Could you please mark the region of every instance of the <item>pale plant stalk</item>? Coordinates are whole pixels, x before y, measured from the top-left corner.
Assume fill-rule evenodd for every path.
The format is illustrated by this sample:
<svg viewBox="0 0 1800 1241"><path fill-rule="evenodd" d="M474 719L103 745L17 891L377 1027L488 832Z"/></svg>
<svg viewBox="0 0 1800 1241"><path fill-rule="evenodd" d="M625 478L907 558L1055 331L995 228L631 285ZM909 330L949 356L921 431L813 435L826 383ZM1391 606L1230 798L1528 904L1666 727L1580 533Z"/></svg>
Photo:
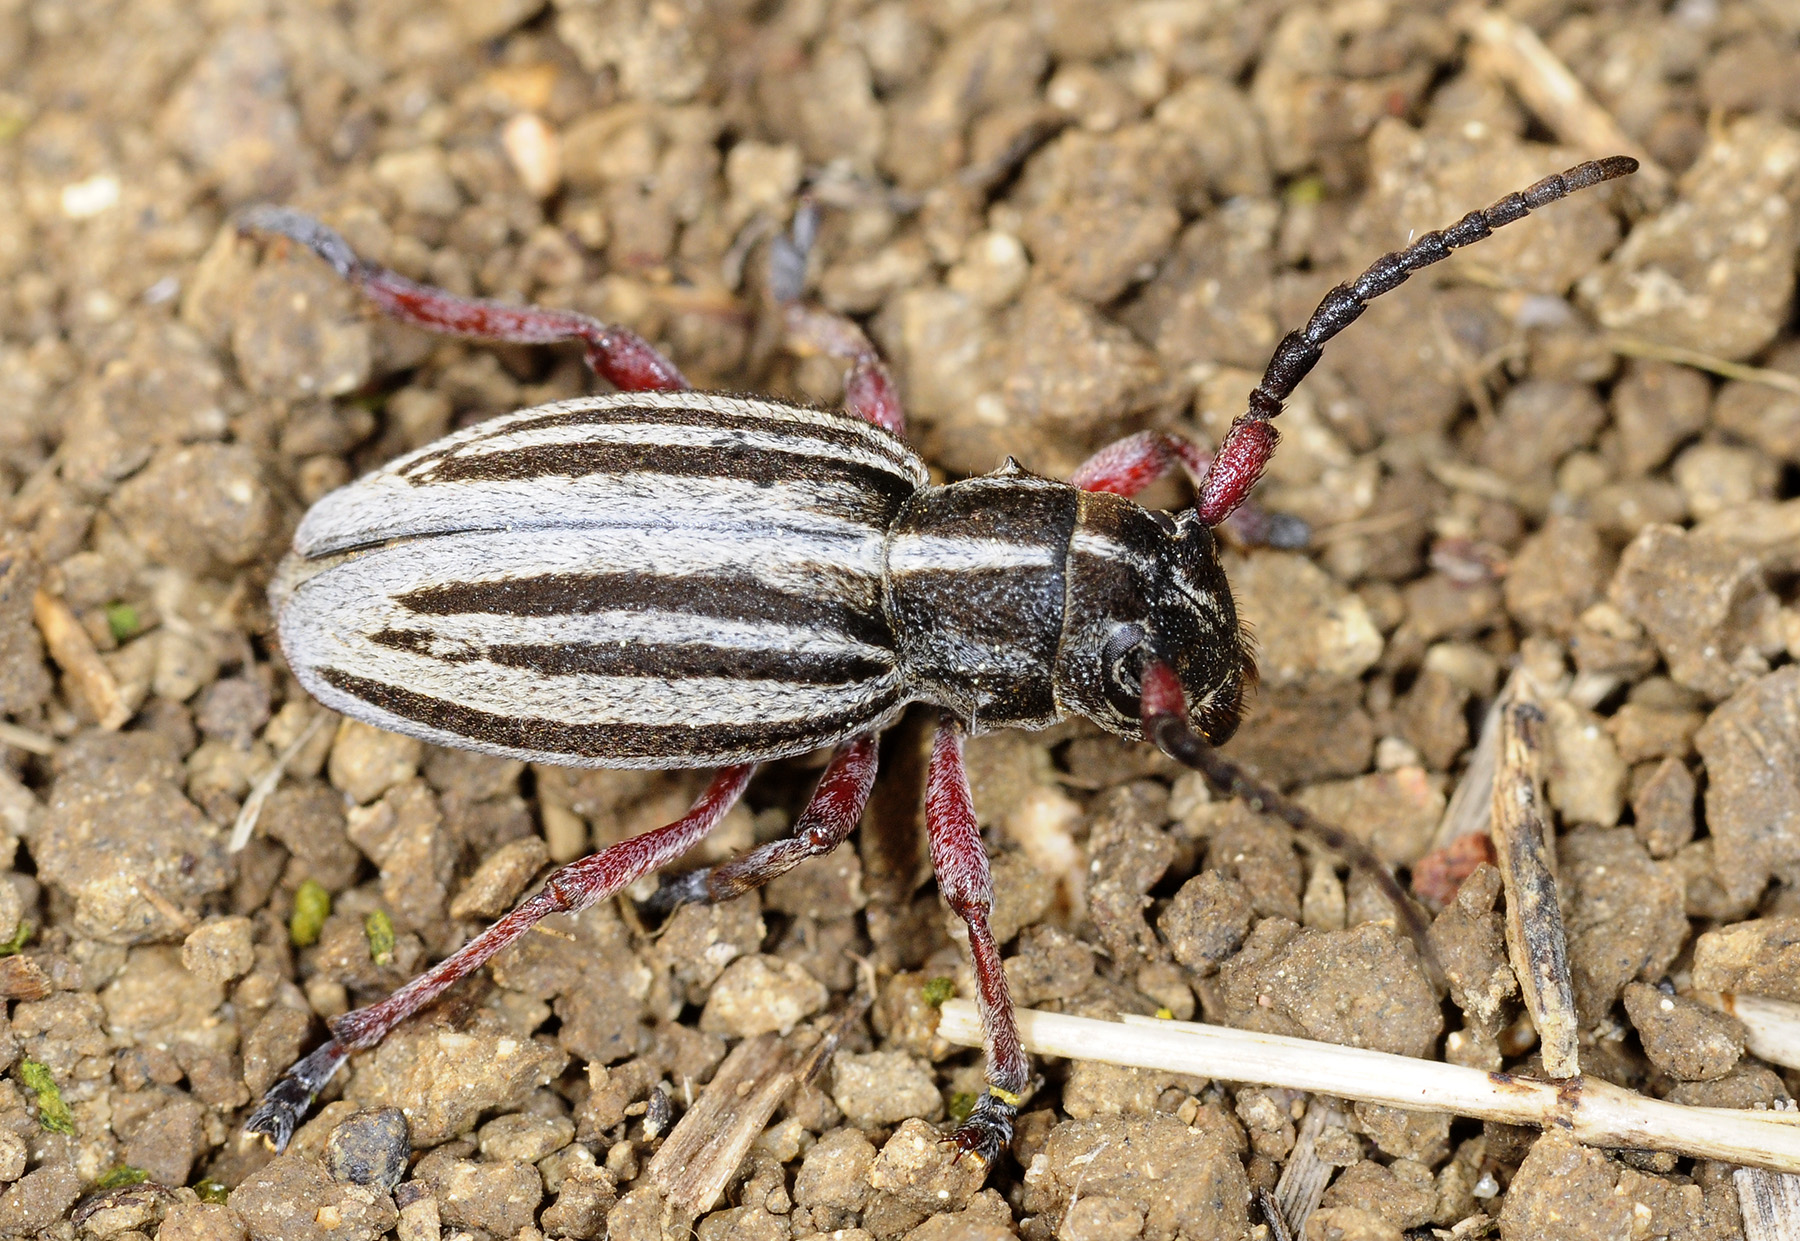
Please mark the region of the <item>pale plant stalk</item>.
<svg viewBox="0 0 1800 1241"><path fill-rule="evenodd" d="M1416 1111L1441 1112L1511 1124L1561 1128L1582 1143L1598 1147L1659 1150L1788 1172L1800 1172L1800 1113L1692 1107L1651 1099L1588 1076L1553 1082L1296 1038L1191 1023L1130 1016L1114 1022L1027 1010L1017 1013L1024 1047L1034 1053L1327 1094ZM975 1005L963 999L944 1003L938 1034L960 1046L979 1046L982 1038Z"/></svg>

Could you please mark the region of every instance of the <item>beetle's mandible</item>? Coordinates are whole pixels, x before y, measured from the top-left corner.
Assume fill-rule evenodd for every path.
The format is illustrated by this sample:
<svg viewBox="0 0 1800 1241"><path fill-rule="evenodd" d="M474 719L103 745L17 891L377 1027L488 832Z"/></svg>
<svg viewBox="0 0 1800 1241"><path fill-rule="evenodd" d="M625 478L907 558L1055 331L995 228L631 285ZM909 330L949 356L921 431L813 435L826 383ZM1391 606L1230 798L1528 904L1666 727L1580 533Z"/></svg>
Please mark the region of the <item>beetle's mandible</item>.
<svg viewBox="0 0 1800 1241"><path fill-rule="evenodd" d="M379 1002L334 1020L332 1037L274 1086L247 1125L282 1147L334 1070L549 914L584 909L683 854L738 800L757 762L834 745L835 753L790 837L664 883L654 904L728 900L840 844L859 820L876 776L876 736L910 702L943 710L927 776L926 814L932 860L944 899L966 923L986 1035L988 1088L953 1140L990 1163L1005 1144L1030 1080L988 915L992 888L961 757L965 732L1000 727L1040 728L1077 714L1124 738L1151 741L1221 789L1312 834L1379 879L1407 932L1423 946L1423 921L1386 868L1358 842L1251 779L1214 749L1234 731L1254 669L1211 532L1244 501L1276 446L1272 420L1332 337L1417 270L1570 193L1634 171L1631 158L1583 163L1414 241L1328 293L1304 328L1287 334L1214 458L1167 433L1140 433L1098 453L1066 483L1035 476L1009 461L992 475L936 486L901 437L905 420L890 375L859 328L787 298L788 334L848 363L844 412L691 392L677 368L638 336L574 313L461 299L360 260L330 228L286 208L253 208L239 225L309 246L391 317L438 331L510 343L582 342L589 364L620 391L522 411L457 432L323 498L305 517L271 590L283 651L302 685L335 711L429 741L560 765L720 768L688 816L560 868L532 896L453 955ZM1196 505L1173 516L1140 508L1130 497L1175 468L1196 480Z"/></svg>

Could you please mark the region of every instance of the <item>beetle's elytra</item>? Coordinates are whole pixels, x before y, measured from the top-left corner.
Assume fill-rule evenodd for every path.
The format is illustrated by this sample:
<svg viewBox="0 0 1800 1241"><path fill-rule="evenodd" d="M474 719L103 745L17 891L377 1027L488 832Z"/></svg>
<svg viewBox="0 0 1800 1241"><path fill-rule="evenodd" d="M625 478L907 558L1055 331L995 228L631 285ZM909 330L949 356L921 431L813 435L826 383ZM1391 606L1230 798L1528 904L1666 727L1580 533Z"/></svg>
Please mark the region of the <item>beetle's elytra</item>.
<svg viewBox="0 0 1800 1241"><path fill-rule="evenodd" d="M986 1038L988 1089L953 1139L989 1163L1007 1141L1029 1079L989 918L992 885L961 756L966 731L1006 726L1039 728L1076 713L1127 739L1148 739L1228 793L1309 832L1375 876L1428 959L1421 918L1390 873L1361 844L1254 781L1214 749L1237 725L1243 691L1255 674L1211 534L1244 500L1276 446L1272 420L1332 337L1413 272L1572 192L1633 172L1635 161L1617 157L1577 166L1415 240L1328 293L1304 328L1287 334L1214 459L1166 433L1141 433L1100 452L1065 483L1030 475L1010 461L989 476L936 486L903 440L900 401L884 366L855 325L787 300L788 334L849 364L844 413L691 392L676 367L636 335L573 313L459 299L360 260L334 231L295 211L255 208L240 225L307 245L392 317L435 330L519 344L580 340L592 367L622 391L498 417L429 445L322 499L306 517L271 590L282 646L297 677L326 704L353 717L441 743L546 762L592 766L721 768L687 817L565 866L497 924L384 1000L334 1020L332 1038L278 1081L247 1125L281 1147L334 1070L548 914L584 909L686 852L740 797L757 762L830 745L837 749L791 836L665 883L653 905L730 899L840 844L859 820L876 776L876 735L911 701L943 709L927 778L926 817L934 869L946 902L966 923ZM1174 517L1140 508L1129 497L1176 467L1196 477L1197 503ZM791 254L773 264L784 293L798 267Z"/></svg>

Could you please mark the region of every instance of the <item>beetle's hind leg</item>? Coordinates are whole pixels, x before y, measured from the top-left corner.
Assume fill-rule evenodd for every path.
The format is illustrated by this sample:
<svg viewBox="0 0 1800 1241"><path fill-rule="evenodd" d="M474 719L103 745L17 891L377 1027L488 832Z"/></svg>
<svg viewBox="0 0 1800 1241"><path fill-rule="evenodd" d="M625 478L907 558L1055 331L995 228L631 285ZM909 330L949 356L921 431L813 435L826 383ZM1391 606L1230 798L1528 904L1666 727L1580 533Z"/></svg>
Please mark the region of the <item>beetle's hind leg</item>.
<svg viewBox="0 0 1800 1241"><path fill-rule="evenodd" d="M837 750L790 836L755 847L726 862L666 879L645 904L652 910L663 913L685 903L716 903L732 899L766 884L810 858L826 854L841 845L860 820L873 788L878 762L876 737L866 734L847 743Z"/></svg>
<svg viewBox="0 0 1800 1241"><path fill-rule="evenodd" d="M847 411L900 437L905 435L905 413L890 371L863 330L848 318L803 300L807 257L817 234L818 208L810 199L802 199L789 232L777 237L770 253L769 293L782 312L787 347L800 356L824 356L845 362L844 404Z"/></svg>
<svg viewBox="0 0 1800 1241"><path fill-rule="evenodd" d="M624 391L685 390L690 386L675 364L634 332L604 323L574 311L504 304L482 299L466 298L413 281L358 256L339 233L312 217L289 208L265 205L249 208L236 219L239 230L283 237L310 248L392 319L429 330L502 343L547 344L573 340L584 342L586 362L595 372Z"/></svg>
<svg viewBox="0 0 1800 1241"><path fill-rule="evenodd" d="M580 911L618 892L635 880L676 859L711 831L740 797L754 769L753 764L720 769L686 816L669 825L638 835L553 871L539 890L451 956L376 1003L340 1016L331 1023L333 1038L295 1065L273 1086L245 1124L246 1131L263 1135L278 1151L284 1148L315 1098L350 1053L376 1044L392 1029L551 914Z"/></svg>

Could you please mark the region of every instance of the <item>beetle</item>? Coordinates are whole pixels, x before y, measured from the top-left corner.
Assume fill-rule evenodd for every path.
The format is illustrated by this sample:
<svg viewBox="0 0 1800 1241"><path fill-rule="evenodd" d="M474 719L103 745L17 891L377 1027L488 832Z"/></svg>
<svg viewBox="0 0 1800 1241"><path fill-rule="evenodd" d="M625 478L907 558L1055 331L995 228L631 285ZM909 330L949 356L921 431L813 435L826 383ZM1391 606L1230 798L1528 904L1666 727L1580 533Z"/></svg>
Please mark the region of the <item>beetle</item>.
<svg viewBox="0 0 1800 1241"><path fill-rule="evenodd" d="M1242 504L1276 447L1275 416L1334 336L1415 271L1568 194L1635 171L1635 160L1616 156L1576 166L1414 240L1328 292L1305 326L1285 336L1214 458L1167 432L1141 432L1099 452L1063 483L1007 463L993 474L937 485L904 440L901 402L887 369L858 327L799 301L793 242L776 265L790 335L847 363L843 410L692 392L677 368L639 336L576 313L458 298L364 261L329 227L285 207L251 208L239 228L307 246L393 319L442 332L509 343L581 342L590 367L619 391L515 412L452 433L320 499L303 519L270 590L281 646L300 684L334 711L431 742L558 765L718 768L687 816L555 870L540 889L461 949L382 1000L334 1019L331 1039L288 1070L246 1124L281 1148L335 1069L549 914L583 909L681 856L724 817L760 762L832 746L834 753L790 836L663 883L652 905L731 899L838 845L859 821L876 777L876 736L911 702L941 709L924 794L931 860L945 901L966 924L985 1036L987 1089L951 1140L990 1164L1006 1144L1030 1077L989 921L992 887L962 758L965 734L1001 727L1042 728L1076 714L1125 739L1150 741L1221 790L1310 834L1375 876L1429 962L1423 920L1386 867L1356 840L1259 783L1217 751L1237 727L1254 669L1212 531ZM1195 505L1174 515L1143 509L1130 497L1177 468L1195 480Z"/></svg>

